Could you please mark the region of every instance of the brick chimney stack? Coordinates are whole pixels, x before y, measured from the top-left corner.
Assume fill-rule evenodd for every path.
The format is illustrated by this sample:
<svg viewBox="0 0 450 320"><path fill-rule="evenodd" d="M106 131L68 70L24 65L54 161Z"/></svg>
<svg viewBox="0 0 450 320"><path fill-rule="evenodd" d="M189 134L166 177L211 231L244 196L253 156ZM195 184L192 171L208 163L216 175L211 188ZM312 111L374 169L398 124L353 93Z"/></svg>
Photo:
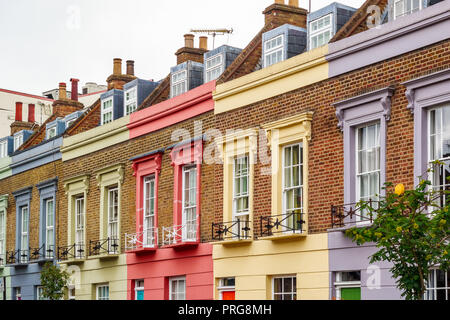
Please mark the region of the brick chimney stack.
<svg viewBox="0 0 450 320"><path fill-rule="evenodd" d="M75 96L76 100L67 98L66 83L63 82L59 83L59 95L58 100L53 102L53 113L59 117L63 117L72 113L76 111L82 110L85 106L83 104L77 101L78 99L78 84L77 86L78 79L71 79L72 83L72 98L75 91Z"/></svg>
<svg viewBox="0 0 450 320"><path fill-rule="evenodd" d="M275 28L284 24L289 24L304 28L306 28L306 23L308 11L305 9L299 7L299 0L289 0L287 5L285 0L275 0L275 2L264 10L263 13L265 16L265 25L272 24L274 29Z"/></svg>
<svg viewBox="0 0 450 320"><path fill-rule="evenodd" d="M35 104L29 104L28 107L28 122L33 123L35 122Z"/></svg>
<svg viewBox="0 0 450 320"><path fill-rule="evenodd" d="M72 78L70 79L71 83L71 100L76 101L78 101L78 85L79 79Z"/></svg>
<svg viewBox="0 0 450 320"><path fill-rule="evenodd" d="M123 85L135 79L137 78L134 76L134 62L131 64L128 63L132 60L127 61L127 74L122 74L122 59L118 58L114 58L113 61L113 74L108 77L106 81L107 81L108 90L114 89L123 90ZM129 72L132 72L133 74L129 74Z"/></svg>
<svg viewBox="0 0 450 320"><path fill-rule="evenodd" d="M28 122L24 121L23 120L23 115L22 117L23 109L23 103L21 102L16 102L15 107L15 120L10 126L11 131L11 135L12 135L22 130L29 130L33 129L34 121L30 121L30 109L29 112Z"/></svg>
<svg viewBox="0 0 450 320"><path fill-rule="evenodd" d="M132 60L128 60L126 61L127 67L127 72L126 70L127 75L134 76L134 61Z"/></svg>
<svg viewBox="0 0 450 320"><path fill-rule="evenodd" d="M183 63L187 61L192 61L202 63L204 63L203 55L208 51L207 48L202 48L205 44L205 40L200 39L200 48L194 48L194 42L195 36L191 34L184 34L184 47L180 48L175 54L177 57L177 65Z"/></svg>

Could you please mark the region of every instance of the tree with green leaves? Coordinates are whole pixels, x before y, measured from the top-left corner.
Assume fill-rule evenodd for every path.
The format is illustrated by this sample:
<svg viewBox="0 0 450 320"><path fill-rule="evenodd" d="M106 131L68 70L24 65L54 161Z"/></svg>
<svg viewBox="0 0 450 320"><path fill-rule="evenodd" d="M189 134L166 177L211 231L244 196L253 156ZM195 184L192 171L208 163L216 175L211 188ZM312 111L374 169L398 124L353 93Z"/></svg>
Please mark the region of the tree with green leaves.
<svg viewBox="0 0 450 320"><path fill-rule="evenodd" d="M62 299L64 295L63 290L68 283L70 275L66 271L61 269L50 262L46 262L41 273L42 297L43 299L54 300L58 300Z"/></svg>
<svg viewBox="0 0 450 320"><path fill-rule="evenodd" d="M376 202L364 201L358 202L359 209L372 219L373 223L364 227L357 226L347 230L346 235L359 245L369 242L375 242L378 251L370 257L370 263L385 261L391 262L393 266L390 270L396 281L397 286L402 292L402 296L409 300L422 300L426 291L426 283L431 269L437 267L444 271L449 267L450 253L449 235L450 215L449 211L450 203L450 191L434 190L429 180L421 180L418 186L411 190L406 190L401 183L394 188L392 183L385 183L386 196L381 198Z"/></svg>

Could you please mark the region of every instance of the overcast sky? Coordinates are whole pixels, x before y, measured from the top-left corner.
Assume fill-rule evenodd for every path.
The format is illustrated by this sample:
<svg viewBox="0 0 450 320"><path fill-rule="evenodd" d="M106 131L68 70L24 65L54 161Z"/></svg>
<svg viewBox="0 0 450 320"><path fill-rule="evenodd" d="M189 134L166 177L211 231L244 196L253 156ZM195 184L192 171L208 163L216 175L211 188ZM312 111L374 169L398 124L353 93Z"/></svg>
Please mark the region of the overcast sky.
<svg viewBox="0 0 450 320"><path fill-rule="evenodd" d="M105 84L106 79L112 72L112 61L114 57L123 58L123 73L126 60L135 60L135 75L141 78L158 80L166 76L176 63L175 51L184 45L183 35L189 32L191 28L233 28L234 32L229 36L216 36L216 47L225 44L243 48L262 27L264 22L262 11L275 0L93 0L0 0L0 88L38 94L50 89L56 88L59 82L68 82L71 77L79 78L82 85L89 81ZM329 0L312 0L312 12L334 2ZM338 2L358 8L365 0L342 0ZM308 0L300 0L300 7L308 8ZM194 46L198 46L198 34ZM209 50L213 39L209 38Z"/></svg>

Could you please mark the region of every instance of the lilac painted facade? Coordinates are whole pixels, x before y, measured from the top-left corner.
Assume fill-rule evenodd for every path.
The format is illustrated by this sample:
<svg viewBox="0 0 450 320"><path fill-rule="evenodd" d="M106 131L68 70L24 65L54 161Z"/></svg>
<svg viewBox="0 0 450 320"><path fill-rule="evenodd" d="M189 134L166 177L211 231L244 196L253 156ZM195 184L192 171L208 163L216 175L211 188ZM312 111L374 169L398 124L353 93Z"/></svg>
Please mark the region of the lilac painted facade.
<svg viewBox="0 0 450 320"><path fill-rule="evenodd" d="M419 49L450 38L450 1L444 1L415 13L334 43L329 43L329 53L326 58L329 62L329 77L334 77ZM391 114L391 98L394 94L394 89L390 87L381 89L334 103L339 128L343 131L344 151L344 200L340 205L357 202L356 163L356 128L361 125L378 122L380 126L380 187L386 181L386 151L387 127ZM370 256L378 250L373 244L357 245L345 236L345 230L350 226L358 225L355 216L345 218L342 226L335 226L329 230L328 244L329 248L330 299L337 297L339 288L337 276L340 272L360 271L361 300L381 299L386 300L403 299L389 270L392 264L386 262L382 263L370 264ZM450 70L444 70L430 75L402 83L406 90L406 97L409 103L408 107L414 114L414 174L416 178L425 172L428 164L428 118L428 108L450 102ZM379 193L384 194L382 188Z"/></svg>

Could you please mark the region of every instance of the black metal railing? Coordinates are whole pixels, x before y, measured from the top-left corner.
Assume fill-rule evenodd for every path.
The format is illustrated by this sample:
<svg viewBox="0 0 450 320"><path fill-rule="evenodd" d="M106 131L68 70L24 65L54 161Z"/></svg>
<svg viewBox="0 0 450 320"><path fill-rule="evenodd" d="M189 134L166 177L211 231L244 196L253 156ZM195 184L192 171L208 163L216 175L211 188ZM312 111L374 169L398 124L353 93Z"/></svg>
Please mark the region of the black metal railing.
<svg viewBox="0 0 450 320"><path fill-rule="evenodd" d="M331 206L331 212L332 228L338 228L356 225L356 224L361 223L372 223L375 216L369 212L366 208L362 208L360 203L351 203L347 204L335 206ZM367 205L372 208L376 209L378 205L378 201L374 200L367 201Z"/></svg>
<svg viewBox="0 0 450 320"><path fill-rule="evenodd" d="M285 214L279 215L262 216L260 220L260 231L261 237L270 236L281 234L300 234L306 231L304 229L305 222L303 218L303 213L299 210L294 210Z"/></svg>
<svg viewBox="0 0 450 320"><path fill-rule="evenodd" d="M0 254L0 266L4 266L6 262L6 254Z"/></svg>
<svg viewBox="0 0 450 320"><path fill-rule="evenodd" d="M12 264L25 264L29 262L30 258L30 254L29 250L22 250L18 249L20 250L11 251L7 251L6 254L6 263L7 265Z"/></svg>
<svg viewBox="0 0 450 320"><path fill-rule="evenodd" d="M119 252L119 239L115 238L106 238L108 239L98 240L90 240L89 243L89 256L103 255L112 254L118 254Z"/></svg>
<svg viewBox="0 0 450 320"><path fill-rule="evenodd" d="M251 238L250 228L251 222L246 220L242 220L238 218L235 221L219 223L212 223L212 239L216 241L233 240L246 240Z"/></svg>
<svg viewBox="0 0 450 320"><path fill-rule="evenodd" d="M84 244L72 244L74 245L67 246L63 246L58 248L58 260L62 261L74 259L84 259L85 257L85 253Z"/></svg>
<svg viewBox="0 0 450 320"><path fill-rule="evenodd" d="M30 260L34 261L35 260L53 259L55 255L55 247L52 245L45 246L47 245L43 244L40 248L31 248L30 251Z"/></svg>

